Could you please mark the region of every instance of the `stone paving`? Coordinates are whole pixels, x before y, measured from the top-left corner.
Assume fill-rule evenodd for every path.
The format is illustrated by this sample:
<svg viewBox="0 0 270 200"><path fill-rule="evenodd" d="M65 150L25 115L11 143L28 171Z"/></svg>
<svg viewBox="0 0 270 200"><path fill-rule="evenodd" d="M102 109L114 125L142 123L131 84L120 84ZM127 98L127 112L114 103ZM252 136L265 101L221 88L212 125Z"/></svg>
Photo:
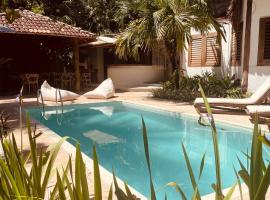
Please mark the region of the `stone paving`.
<svg viewBox="0 0 270 200"><path fill-rule="evenodd" d="M182 103L171 101L165 100L155 99L151 97L151 93L147 92L122 92L116 94L114 98L107 100L86 99L82 97L75 101L69 102L65 102L64 105L71 104L80 104L97 102L112 101L123 101L145 105L169 111L182 113L183 114L199 117L195 110L192 104L186 103ZM11 126L16 138L18 145L20 142L19 109L18 102L11 98L2 98L0 101L0 110L4 110L11 114L9 125ZM221 123L228 123L236 125L245 127L252 128L253 126L248 117L243 111L242 113L226 114L219 114L215 115L215 120ZM37 125L38 130L42 131L43 133L37 140L39 147L46 147L55 142L59 139L59 136L54 133L47 128L41 125ZM57 168L64 165L66 162L70 153L73 153L67 150L67 148L62 148L61 150L55 166ZM106 173L102 175L103 199L107 199L111 182L111 178L105 177L108 176ZM36 98L25 98L24 101L24 108L34 106L36 106ZM89 188L92 195L93 193L93 177L91 173L91 166L87 169L87 173L89 181ZM23 146L25 151L29 150L29 146L27 140L27 134L24 129ZM268 130L266 126L262 126L262 130ZM204 199L213 199L213 197L208 196ZM47 105L56 105L51 103ZM22 120L25 121L25 115ZM239 199L237 196L233 199ZM246 196L245 199L249 199ZM32 120L32 124L34 123Z"/></svg>

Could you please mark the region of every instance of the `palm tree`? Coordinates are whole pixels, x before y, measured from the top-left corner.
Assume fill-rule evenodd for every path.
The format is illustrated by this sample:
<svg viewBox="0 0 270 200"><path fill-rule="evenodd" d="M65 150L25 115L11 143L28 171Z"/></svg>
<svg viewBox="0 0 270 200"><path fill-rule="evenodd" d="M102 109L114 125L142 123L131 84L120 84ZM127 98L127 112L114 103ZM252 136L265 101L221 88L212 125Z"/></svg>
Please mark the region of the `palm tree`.
<svg viewBox="0 0 270 200"><path fill-rule="evenodd" d="M170 62L173 69L179 69L179 61L178 63L179 56L186 47L186 42L189 42L191 38L191 29L193 28L203 34L205 34L213 28L216 30L220 39L223 34L220 24L214 18L210 3L208 1L200 0L137 0L138 8L138 19L131 21L129 25L119 37L116 44L116 53L120 58L125 59L132 57L136 59L140 58L140 52L149 53L158 43L162 42L164 45L166 50L165 54Z"/></svg>

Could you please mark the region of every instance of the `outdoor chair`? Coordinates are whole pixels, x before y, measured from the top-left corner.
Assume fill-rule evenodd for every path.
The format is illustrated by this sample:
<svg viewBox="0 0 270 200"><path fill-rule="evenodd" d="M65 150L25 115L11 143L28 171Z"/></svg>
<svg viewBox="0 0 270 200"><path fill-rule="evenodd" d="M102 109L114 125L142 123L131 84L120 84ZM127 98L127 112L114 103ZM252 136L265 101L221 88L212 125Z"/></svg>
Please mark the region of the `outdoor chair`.
<svg viewBox="0 0 270 200"><path fill-rule="evenodd" d="M81 76L81 80L82 86L85 90L87 87L87 89L91 87L91 73L82 73Z"/></svg>
<svg viewBox="0 0 270 200"><path fill-rule="evenodd" d="M39 74L23 74L25 75L21 75L22 80L23 84L24 85L28 85L28 91L30 94L31 89L33 89L37 90L38 88Z"/></svg>
<svg viewBox="0 0 270 200"><path fill-rule="evenodd" d="M268 125L269 131L270 129L270 105L249 105L251 106L247 106L246 112L250 115L251 119L251 123L252 122L254 123L256 115L258 115L258 123L260 124L264 124Z"/></svg>
<svg viewBox="0 0 270 200"><path fill-rule="evenodd" d="M63 73L61 76L61 86L62 88L66 88L71 89L72 87L73 82L72 79L72 74L68 73Z"/></svg>
<svg viewBox="0 0 270 200"><path fill-rule="evenodd" d="M210 106L210 107L214 109L213 111L217 113L218 113L218 110L221 114L223 111L230 110L228 111L235 110L242 110L246 109L247 106L252 105L258 105L262 104L267 101L267 99L270 94L270 77L266 79L266 80L252 95L251 97L247 98L240 99L224 98L209 98L207 99ZM197 98L194 103L194 106L198 113L206 113L206 111L204 103L203 98Z"/></svg>
<svg viewBox="0 0 270 200"><path fill-rule="evenodd" d="M51 73L52 76L51 75L52 79L53 85L56 87L60 87L61 83L62 85L61 80L61 73L56 72L52 72L52 75Z"/></svg>
<svg viewBox="0 0 270 200"><path fill-rule="evenodd" d="M47 72L39 74L39 81L40 85L46 80L50 82L51 80L51 73L50 72Z"/></svg>
<svg viewBox="0 0 270 200"><path fill-rule="evenodd" d="M270 105L249 105L251 106L247 106L247 112L251 117L252 115L252 117L256 115L256 112L259 116L266 117L270 118Z"/></svg>

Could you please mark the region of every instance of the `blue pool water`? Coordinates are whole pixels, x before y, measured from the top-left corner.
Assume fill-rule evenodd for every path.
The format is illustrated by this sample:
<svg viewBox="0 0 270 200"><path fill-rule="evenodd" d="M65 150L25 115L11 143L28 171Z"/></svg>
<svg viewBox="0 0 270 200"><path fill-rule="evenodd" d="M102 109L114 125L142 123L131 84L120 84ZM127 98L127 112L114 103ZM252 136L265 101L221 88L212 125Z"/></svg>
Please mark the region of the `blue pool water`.
<svg viewBox="0 0 270 200"><path fill-rule="evenodd" d="M211 128L198 125L197 119L170 112L161 111L126 103L118 102L112 102L108 103L102 103L78 105L64 106L64 112L63 116L55 114L55 107L50 108L46 107L46 115L44 119L39 108L28 109L30 116L48 127L61 136L69 136L80 142L82 151L90 157L92 157L92 146L95 142L97 148L100 164L111 172L113 167L117 176L146 196L149 196L149 179L144 151L142 134L141 129L141 116L143 116L147 127L154 185L159 192L157 193L158 199L164 199L165 192L169 199L179 199L179 194L172 188L158 190L169 182L177 182L183 189L188 196L191 196L193 191L181 148L181 141L185 146L196 177L198 177L201 158L206 151L205 164L203 174L199 183L199 190L201 194L208 194L213 192L211 184L215 182L215 166L211 134ZM247 150L251 145L251 130L242 128L218 124L218 136L221 161L221 169L224 189L235 183L236 179L233 170L233 164L238 168L237 154L245 164L246 160L242 152ZM69 141L74 144L73 140Z"/></svg>

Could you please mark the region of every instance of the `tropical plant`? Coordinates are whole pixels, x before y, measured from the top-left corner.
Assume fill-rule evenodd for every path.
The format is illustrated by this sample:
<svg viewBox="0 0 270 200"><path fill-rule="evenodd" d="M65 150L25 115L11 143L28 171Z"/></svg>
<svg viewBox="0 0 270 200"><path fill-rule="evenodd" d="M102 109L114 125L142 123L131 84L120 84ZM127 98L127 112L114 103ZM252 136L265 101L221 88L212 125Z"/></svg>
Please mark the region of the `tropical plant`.
<svg viewBox="0 0 270 200"><path fill-rule="evenodd" d="M92 199L88 189L88 184L85 164L83 160L79 144L76 145L75 163L72 163L71 155L66 165L60 171L54 167L55 162L62 144L68 138L64 137L55 144L51 145L47 149L38 147L36 139L43 134L37 131L35 126L33 130L30 126L30 118L28 114L26 123L29 143L30 147L30 152L26 156L25 152L19 151L14 135L11 133L11 137L5 138L1 141L4 155L0 155L0 200L5 200L16 199L20 200L25 199L45 199L55 200L57 199L64 200L68 199L73 200L83 200ZM93 179L94 183L94 197L98 200L102 200L102 189L99 169L98 158L95 146L93 148L93 157L94 175ZM135 195L131 194L129 187L125 184L126 193L119 187L116 179L114 175L115 192L118 199L134 200L138 199ZM113 192L113 188L111 184L108 196L108 200L112 200ZM56 180L53 178L52 174L56 174ZM53 181L55 184L51 185Z"/></svg>
<svg viewBox="0 0 270 200"><path fill-rule="evenodd" d="M0 111L0 139L1 141L8 136L10 132L10 128L7 121L9 120L10 116L7 112L3 111Z"/></svg>
<svg viewBox="0 0 270 200"><path fill-rule="evenodd" d="M240 80L234 77L228 77L220 78L214 74L206 73L201 76L187 77L183 77L179 80L179 89L176 89L175 82L178 80L175 80L175 75L173 75L171 79L163 83L162 88L153 90L153 96L159 98L171 99L183 101L192 101L197 98L201 96L198 85L200 82L205 92L208 97L216 97L243 98L244 96L241 90L240 85Z"/></svg>
<svg viewBox="0 0 270 200"><path fill-rule="evenodd" d="M250 155L246 154L247 160L248 160L248 164L247 168L239 159L239 161L241 168L241 169L238 173L241 178L247 186L249 189L249 196L251 200L264 200L268 189L270 184L270 165L269 160L265 161L263 157L263 142L269 145L269 142L265 135L263 135L259 126L258 125L258 114L255 118L255 124L253 132L253 138L252 142L251 153ZM265 162L269 162L267 166Z"/></svg>
<svg viewBox="0 0 270 200"><path fill-rule="evenodd" d="M20 199L29 197L33 197L43 199L45 198L47 188L50 180L54 162L59 151L61 145L66 138L61 139L55 146L51 151L46 151L42 148L38 151L36 143L36 138L42 134L40 133L36 134L36 129L32 132L29 121L29 116L27 122L28 135L31 152L28 156L24 156L23 152L19 151L16 142L15 138L13 134L11 138L5 139L2 142L2 146L4 153L4 157L0 159L0 183L1 187L0 192L0 199ZM30 158L31 160L30 174L26 166L26 165Z"/></svg>
<svg viewBox="0 0 270 200"><path fill-rule="evenodd" d="M126 59L131 56L137 59L139 59L140 52L148 53L155 47L161 43L164 44L166 51L166 56L169 60L173 69L179 69L179 61L178 59L180 54L186 47L186 42L189 42L191 38L191 30L192 28L204 34L208 33L213 28L216 30L220 39L223 34L220 24L215 20L209 1L199 0L153 0L138 0L137 3L138 10L137 19L131 21L126 29L120 35L116 43L116 53L120 58L124 58Z"/></svg>

